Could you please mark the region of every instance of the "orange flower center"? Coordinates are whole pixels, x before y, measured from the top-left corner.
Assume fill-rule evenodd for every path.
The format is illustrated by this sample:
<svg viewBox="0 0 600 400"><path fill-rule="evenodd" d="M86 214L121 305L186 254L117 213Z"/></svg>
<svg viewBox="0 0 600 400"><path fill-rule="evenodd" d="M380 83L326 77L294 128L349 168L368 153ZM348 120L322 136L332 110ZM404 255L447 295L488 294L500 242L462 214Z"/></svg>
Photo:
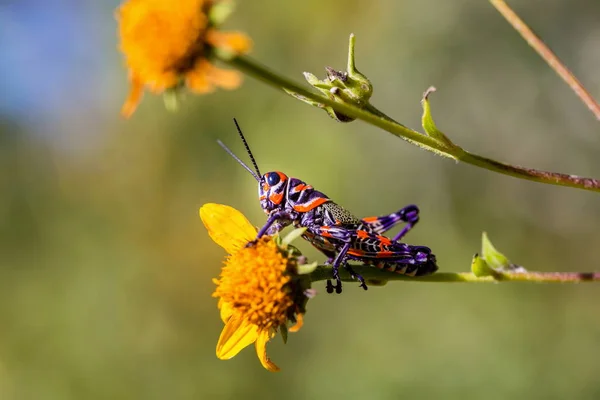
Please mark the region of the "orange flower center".
<svg viewBox="0 0 600 400"><path fill-rule="evenodd" d="M263 237L254 246L242 249L229 256L219 278L214 280L217 287L212 297L220 297L222 301L229 304L240 317L262 329L276 328L286 323L290 309L294 306L293 295L289 287L290 277L287 273L289 261L281 252L271 238Z"/></svg>

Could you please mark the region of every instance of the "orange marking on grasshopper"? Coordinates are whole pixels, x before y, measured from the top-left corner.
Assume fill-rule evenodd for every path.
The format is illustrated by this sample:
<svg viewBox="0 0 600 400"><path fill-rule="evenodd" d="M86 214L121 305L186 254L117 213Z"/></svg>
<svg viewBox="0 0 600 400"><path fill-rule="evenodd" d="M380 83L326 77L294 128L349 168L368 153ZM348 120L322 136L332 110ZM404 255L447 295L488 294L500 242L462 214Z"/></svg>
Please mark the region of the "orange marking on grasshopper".
<svg viewBox="0 0 600 400"><path fill-rule="evenodd" d="M308 188L308 185L302 183L300 184L299 184L293 188L293 192L295 193L300 192Z"/></svg>
<svg viewBox="0 0 600 400"><path fill-rule="evenodd" d="M320 228L321 230L321 236L328 237L332 237L331 232L330 234L329 229L331 228L324 226Z"/></svg>
<svg viewBox="0 0 600 400"><path fill-rule="evenodd" d="M356 233L357 233L357 237L361 239L365 239L369 238L370 235L366 231L362 230L357 230Z"/></svg>
<svg viewBox="0 0 600 400"><path fill-rule="evenodd" d="M274 193L270 195L269 199L275 204L280 204L283 199L283 193Z"/></svg>
<svg viewBox="0 0 600 400"><path fill-rule="evenodd" d="M365 222L367 223L371 223L374 222L378 220L378 217L374 216L375 217L366 217L361 220Z"/></svg>
<svg viewBox="0 0 600 400"><path fill-rule="evenodd" d="M392 243L390 239L384 236L380 235L378 235L377 238L381 243L382 247L383 245L388 246L392 244Z"/></svg>
<svg viewBox="0 0 600 400"><path fill-rule="evenodd" d="M304 204L299 204L294 206L294 210L300 212L307 212L329 201L331 201L327 198L317 197L319 198L315 198L309 202Z"/></svg>
<svg viewBox="0 0 600 400"><path fill-rule="evenodd" d="M359 257L364 256L364 251L359 249L350 249L348 252L349 255L351 255Z"/></svg>

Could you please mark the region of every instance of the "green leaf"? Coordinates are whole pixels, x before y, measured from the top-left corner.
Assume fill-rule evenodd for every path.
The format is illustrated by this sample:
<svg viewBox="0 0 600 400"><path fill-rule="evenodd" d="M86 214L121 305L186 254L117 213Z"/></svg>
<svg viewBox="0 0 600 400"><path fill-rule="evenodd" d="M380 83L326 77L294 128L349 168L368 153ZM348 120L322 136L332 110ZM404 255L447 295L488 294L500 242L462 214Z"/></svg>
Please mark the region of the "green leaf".
<svg viewBox="0 0 600 400"><path fill-rule="evenodd" d="M306 80L311 86L324 85L324 82L322 82L313 74L309 72L303 72L303 74Z"/></svg>
<svg viewBox="0 0 600 400"><path fill-rule="evenodd" d="M288 258L293 258L300 259L300 257L304 257L303 256L299 249L296 247L292 245L286 245L287 255Z"/></svg>
<svg viewBox="0 0 600 400"><path fill-rule="evenodd" d="M287 344L288 334L288 328L286 324L281 324L280 327L280 331L284 344Z"/></svg>
<svg viewBox="0 0 600 400"><path fill-rule="evenodd" d="M506 269L510 268L511 264L507 257L498 251L493 245L489 239L486 232L482 232L482 257L489 266L495 270Z"/></svg>
<svg viewBox="0 0 600 400"><path fill-rule="evenodd" d="M286 246L290 244L295 240L301 237L307 229L306 227L301 227L303 228L297 228L293 230L283 238L282 243L282 244Z"/></svg>
<svg viewBox="0 0 600 400"><path fill-rule="evenodd" d="M181 88L178 86L166 90L163 94L163 101L166 109L170 112L178 112L181 101Z"/></svg>
<svg viewBox="0 0 600 400"><path fill-rule="evenodd" d="M484 259L477 254L475 254L472 259L471 270L476 277L480 277L491 276L495 275L495 271L486 263Z"/></svg>
<svg viewBox="0 0 600 400"><path fill-rule="evenodd" d="M219 1L214 4L210 9L209 18L210 23L215 26L221 25L230 15L235 9L235 5L233 1Z"/></svg>
<svg viewBox="0 0 600 400"><path fill-rule="evenodd" d="M317 268L318 264L315 260L315 262L308 264L302 264L297 266L297 273L300 275L304 275L312 273L316 268Z"/></svg>
<svg viewBox="0 0 600 400"><path fill-rule="evenodd" d="M294 91L284 88L283 89L284 91L293 97L312 106L323 109L328 108L323 103L309 99L306 97Z"/></svg>
<svg viewBox="0 0 600 400"><path fill-rule="evenodd" d="M431 86L423 95L422 102L423 111L422 120L422 125L427 135L443 143L449 147L454 147L454 144L447 138L445 134L438 129L433 119L431 114L431 110L428 97L432 93L436 91L435 87Z"/></svg>

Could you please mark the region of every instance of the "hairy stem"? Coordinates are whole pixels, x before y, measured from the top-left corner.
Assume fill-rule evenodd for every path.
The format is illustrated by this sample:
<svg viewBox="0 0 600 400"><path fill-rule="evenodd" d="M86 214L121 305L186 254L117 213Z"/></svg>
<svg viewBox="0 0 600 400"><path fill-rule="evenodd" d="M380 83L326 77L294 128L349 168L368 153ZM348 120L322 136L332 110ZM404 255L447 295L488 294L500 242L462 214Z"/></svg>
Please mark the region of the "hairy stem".
<svg viewBox="0 0 600 400"><path fill-rule="evenodd" d="M600 180L573 175L539 170L523 167L510 165L468 152L457 145L441 141L411 129L395 121L372 106L363 109L347 104L334 101L308 90L288 79L281 76L255 61L243 56L229 58L216 54L223 61L255 78L281 90L285 89L294 92L311 100L330 107L343 114L365 121L409 142L441 156L460 161L495 172L514 177L547 184L577 188L591 191L600 192Z"/></svg>
<svg viewBox="0 0 600 400"><path fill-rule="evenodd" d="M427 276L411 277L392 272L384 271L371 266L361 265L353 265L352 269L366 280L393 281L425 282L474 283L491 283L503 281L549 283L569 283L600 282L600 273L562 272L499 272L493 276L478 277L470 272L455 273L451 272L440 272ZM319 266L310 274L311 282L320 281L328 279L332 279L332 270L330 266ZM344 281L357 281L352 279L346 270L339 268L340 278Z"/></svg>

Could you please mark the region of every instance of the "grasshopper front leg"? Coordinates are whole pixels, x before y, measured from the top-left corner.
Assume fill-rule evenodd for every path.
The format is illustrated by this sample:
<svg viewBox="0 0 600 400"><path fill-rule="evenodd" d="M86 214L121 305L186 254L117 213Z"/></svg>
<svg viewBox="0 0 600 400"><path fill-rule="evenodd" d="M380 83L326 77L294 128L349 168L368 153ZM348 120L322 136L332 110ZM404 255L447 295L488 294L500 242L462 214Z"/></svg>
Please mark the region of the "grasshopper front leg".
<svg viewBox="0 0 600 400"><path fill-rule="evenodd" d="M255 239L247 244L246 247L250 247L257 243L258 240L267 233L272 235L278 232L287 226L290 222L290 216L288 212L283 211L281 212L274 212L270 214L268 219L264 226L260 229Z"/></svg>
<svg viewBox="0 0 600 400"><path fill-rule="evenodd" d="M335 286L328 279L326 288L328 293L333 293L334 288L337 293L342 293L342 287L341 280L339 277L339 267L342 266L348 271L353 279L357 279L360 283L360 287L367 290L368 288L362 276L355 273L346 261L346 255L352 246L353 240L356 236L355 232L340 226L320 226L313 229L309 228L313 234L326 238L329 242L333 242L331 245L336 246L335 242L343 242L341 249L336 249L337 254L336 255L331 263L332 267L333 279L337 281Z"/></svg>
<svg viewBox="0 0 600 400"><path fill-rule="evenodd" d="M336 293L340 294L342 291L342 285L341 280L339 276L339 266L342 265L351 275L352 279L356 279L360 282L360 286L365 290L369 289L368 288L364 279L361 275L355 273L345 260L347 252L351 247L352 243L348 241L341 249L338 253L333 261L332 265L333 279L337 281L335 287L332 285L330 280L328 279L326 288L328 293L332 293L334 288L335 288Z"/></svg>
<svg viewBox="0 0 600 400"><path fill-rule="evenodd" d="M332 269L333 279L336 281L335 290L338 295L342 292L342 285L341 280L339 276L339 267L344 261L346 254L350 248L351 244L350 242L345 243L341 250L338 252L332 263ZM334 288L331 284L331 281L327 280L327 292L332 293Z"/></svg>

